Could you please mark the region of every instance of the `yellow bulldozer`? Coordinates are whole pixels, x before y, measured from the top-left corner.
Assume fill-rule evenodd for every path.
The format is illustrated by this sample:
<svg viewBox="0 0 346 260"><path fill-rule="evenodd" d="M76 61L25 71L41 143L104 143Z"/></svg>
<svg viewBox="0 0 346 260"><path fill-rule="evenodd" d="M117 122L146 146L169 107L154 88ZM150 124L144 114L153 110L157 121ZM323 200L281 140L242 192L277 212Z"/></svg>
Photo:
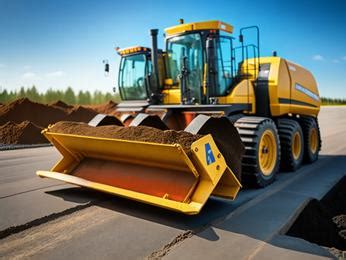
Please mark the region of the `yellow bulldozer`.
<svg viewBox="0 0 346 260"><path fill-rule="evenodd" d="M279 169L293 171L299 168L303 162L310 163L317 160L321 145L321 140L317 117L320 109L320 99L315 79L309 71L298 65L274 54L269 57L260 57L259 30L257 25L240 29L239 46L236 46L232 25L219 21L185 23L182 19L178 25L165 29L165 51L157 48L157 29L150 30L152 39L152 48L139 46L116 49L121 58L118 79L118 84L122 102L118 104L116 111L118 117L99 114L87 124L72 122L58 122L42 132L64 157L49 171L37 171L38 176L51 178L117 195L188 214L198 214L210 196L217 196L234 200L242 184L263 187L273 182ZM254 43L246 43L246 35L253 33Z"/></svg>

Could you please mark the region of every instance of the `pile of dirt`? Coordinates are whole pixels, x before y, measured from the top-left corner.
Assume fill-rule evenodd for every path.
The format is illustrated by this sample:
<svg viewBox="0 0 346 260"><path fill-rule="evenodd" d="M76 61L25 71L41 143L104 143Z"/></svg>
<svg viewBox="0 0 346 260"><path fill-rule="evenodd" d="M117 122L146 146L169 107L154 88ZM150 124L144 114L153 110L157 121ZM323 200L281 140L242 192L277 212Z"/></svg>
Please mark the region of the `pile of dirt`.
<svg viewBox="0 0 346 260"><path fill-rule="evenodd" d="M7 144L34 144L47 143L47 141L41 133L42 128L28 121L24 121L23 123L17 124L13 122L8 122L0 127L0 143Z"/></svg>
<svg viewBox="0 0 346 260"><path fill-rule="evenodd" d="M38 126L45 127L53 123L64 120L67 121L80 121L84 122L88 121L94 117L98 113L93 110L88 108L84 108L79 106L65 109L62 109L62 102L57 103L61 105L58 107L53 105L49 105L33 102L26 98L22 98L15 101L7 105L0 108L0 125L4 124L11 121L16 123L20 123L27 120Z"/></svg>
<svg viewBox="0 0 346 260"><path fill-rule="evenodd" d="M319 245L340 250L346 250L346 177L344 176L321 201L314 199L310 201L287 233L289 236L299 237Z"/></svg>
<svg viewBox="0 0 346 260"><path fill-rule="evenodd" d="M104 114L113 115L117 116L116 109L117 103L113 102L114 101L110 101L105 104L95 105L86 106L89 108L96 111L97 112L101 114Z"/></svg>
<svg viewBox="0 0 346 260"><path fill-rule="evenodd" d="M97 137L101 137L119 139L138 141L150 142L168 144L173 144L177 143L181 145L185 152L189 155L191 147L190 149L192 143L202 137L202 135L194 135L190 133L182 131L168 130L163 131L155 128L143 126L132 127L114 126L115 125L108 126L92 127L87 124L83 123L62 121L55 124L49 129L50 132L81 135Z"/></svg>
<svg viewBox="0 0 346 260"><path fill-rule="evenodd" d="M58 100L58 101L51 103L51 106L63 109L71 109L74 107L71 105L69 105L65 103L62 101Z"/></svg>
<svg viewBox="0 0 346 260"><path fill-rule="evenodd" d="M21 98L6 105L4 104L0 104L0 143L11 144L26 144L49 143L40 133L41 130L51 124L62 121L89 122L97 113L114 114L115 108L117 104L111 101L103 105L91 106L75 106L69 105L61 101L57 101L51 104L42 104L33 102L26 98ZM26 139L20 136L28 136L31 134L30 138Z"/></svg>

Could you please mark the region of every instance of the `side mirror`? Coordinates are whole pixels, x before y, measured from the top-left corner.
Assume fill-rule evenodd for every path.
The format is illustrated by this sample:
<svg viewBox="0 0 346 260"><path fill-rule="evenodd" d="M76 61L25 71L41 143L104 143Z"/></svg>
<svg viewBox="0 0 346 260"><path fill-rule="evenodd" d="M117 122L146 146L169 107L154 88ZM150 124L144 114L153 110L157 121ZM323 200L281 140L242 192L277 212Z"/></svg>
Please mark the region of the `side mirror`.
<svg viewBox="0 0 346 260"><path fill-rule="evenodd" d="M241 42L241 44L244 40L244 38L242 34L240 34L239 37L239 42Z"/></svg>
<svg viewBox="0 0 346 260"><path fill-rule="evenodd" d="M108 75L110 71L110 66L108 60L103 60L104 65L105 67L104 68L105 76L109 76Z"/></svg>

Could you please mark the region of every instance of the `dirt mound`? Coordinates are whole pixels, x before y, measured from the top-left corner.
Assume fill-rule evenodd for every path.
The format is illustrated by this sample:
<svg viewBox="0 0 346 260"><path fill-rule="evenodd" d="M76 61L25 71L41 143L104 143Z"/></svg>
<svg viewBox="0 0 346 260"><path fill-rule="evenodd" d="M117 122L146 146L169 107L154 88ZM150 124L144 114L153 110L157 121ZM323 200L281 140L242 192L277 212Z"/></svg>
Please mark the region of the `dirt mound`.
<svg viewBox="0 0 346 260"><path fill-rule="evenodd" d="M0 143L9 144L30 144L49 143L43 135L41 135L42 128L28 121L24 121L23 123L17 124L12 122L8 122L4 125L0 126Z"/></svg>
<svg viewBox="0 0 346 260"><path fill-rule="evenodd" d="M41 130L51 124L61 121L89 122L98 112L89 108L78 106L74 106L68 105L61 101L55 102L49 105L33 102L26 98L22 98L14 101L7 105L0 105L0 143L13 144L27 144L48 143L41 134ZM15 133L16 130L19 133Z"/></svg>
<svg viewBox="0 0 346 260"><path fill-rule="evenodd" d="M60 108L65 109L70 109L74 107L71 105L69 105L65 103L62 101L58 100L58 101L51 103L51 106Z"/></svg>
<svg viewBox="0 0 346 260"><path fill-rule="evenodd" d="M0 125L7 124L5 123L10 122L20 123L27 120L38 126L45 127L53 123L64 120L70 121L69 120L86 122L93 118L97 113L91 109L87 108L78 107L70 109L62 109L63 102L58 103L59 107L51 105L47 105L33 102L26 98L22 98L15 101L6 106L0 107Z"/></svg>
<svg viewBox="0 0 346 260"><path fill-rule="evenodd" d="M190 148L192 143L202 137L202 135L195 135L182 131L167 130L163 131L155 128L143 126L134 127L110 126L101 126L96 128L88 125L84 123L70 122L57 122L49 131L59 133L72 134L88 136L101 137L129 140L139 141L160 143L169 144L173 144L177 143L180 144L186 153L190 153Z"/></svg>
<svg viewBox="0 0 346 260"><path fill-rule="evenodd" d="M74 107L71 111L69 111L65 119L63 119L61 120L68 121L85 122L89 122L92 118L98 114L97 112L89 108L86 108L82 106L76 106L78 107Z"/></svg>
<svg viewBox="0 0 346 260"><path fill-rule="evenodd" d="M346 199L346 177L343 178L321 201L315 199L311 200L290 229L287 234L292 236L299 237L314 243L324 246L341 250L346 250L346 242L345 235L346 231L345 226Z"/></svg>
<svg viewBox="0 0 346 260"><path fill-rule="evenodd" d="M86 106L91 109L92 109L101 114L117 115L116 114L115 110L116 110L117 103L113 102L114 101L110 101L105 104L95 105Z"/></svg>

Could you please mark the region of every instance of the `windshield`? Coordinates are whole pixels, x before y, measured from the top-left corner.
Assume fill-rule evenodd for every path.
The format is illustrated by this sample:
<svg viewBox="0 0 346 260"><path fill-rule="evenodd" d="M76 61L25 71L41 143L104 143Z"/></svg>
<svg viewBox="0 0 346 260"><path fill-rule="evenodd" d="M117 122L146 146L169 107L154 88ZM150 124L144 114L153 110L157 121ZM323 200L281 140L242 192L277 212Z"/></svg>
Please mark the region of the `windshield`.
<svg viewBox="0 0 346 260"><path fill-rule="evenodd" d="M181 74L181 71L184 64L184 58L187 69L187 86L189 93L190 97L193 97L198 103L199 101L201 92L203 67L203 57L202 44L201 37L199 33L194 33L192 34L185 34L187 35L173 37L167 40L168 66L169 67L168 74L173 81L175 85L179 83L179 74Z"/></svg>
<svg viewBox="0 0 346 260"><path fill-rule="evenodd" d="M123 100L143 100L148 98L145 81L146 69L146 58L145 54L137 54L129 56L125 57L122 57L120 66L119 77L119 87L121 95Z"/></svg>

